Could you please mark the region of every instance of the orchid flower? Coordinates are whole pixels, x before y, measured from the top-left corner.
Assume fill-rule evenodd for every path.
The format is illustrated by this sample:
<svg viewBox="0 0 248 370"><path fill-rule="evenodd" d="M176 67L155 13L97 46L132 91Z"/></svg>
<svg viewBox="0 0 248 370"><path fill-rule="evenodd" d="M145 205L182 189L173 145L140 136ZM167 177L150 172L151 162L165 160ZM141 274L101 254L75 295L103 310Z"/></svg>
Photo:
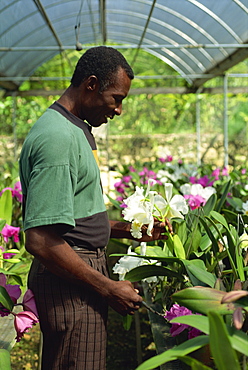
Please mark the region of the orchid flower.
<svg viewBox="0 0 248 370"><path fill-rule="evenodd" d="M212 194L216 193L216 189L210 186L204 187L200 184L196 184L187 184L181 185L180 189L186 199L189 199L189 203L191 207L191 209L199 208L200 205L205 205L207 201L210 197Z"/></svg>
<svg viewBox="0 0 248 370"><path fill-rule="evenodd" d="M25 293L23 297L23 299L22 304L25 311L31 311L37 317L38 317L38 313L37 310L34 295L33 293L29 288Z"/></svg>
<svg viewBox="0 0 248 370"><path fill-rule="evenodd" d="M157 193L149 190L153 183L152 180L149 180L147 190L144 196L144 189L136 186L136 192L122 202L127 206L123 210L123 214L124 220L128 221L132 223L131 228L131 234L134 238L141 239L142 235L141 229L143 225L148 224L147 233L151 237L151 231L153 227L154 221L153 214L152 214L154 202L154 194Z"/></svg>
<svg viewBox="0 0 248 370"><path fill-rule="evenodd" d="M4 241L7 243L9 239L9 238L13 236L14 242L17 243L19 242L19 237L20 227L16 227L6 224L3 228L1 232L4 238Z"/></svg>
<svg viewBox="0 0 248 370"><path fill-rule="evenodd" d="M243 202L242 206L242 210L245 215L248 215L248 201L244 202Z"/></svg>
<svg viewBox="0 0 248 370"><path fill-rule="evenodd" d="M135 257L137 253L131 251L132 246L131 245L128 249L127 253L128 255L121 257L118 262L114 265L113 270L114 274L119 274L119 280L124 280L126 273L135 268L139 266L151 264L155 264L159 261L154 260L151 262L148 260L143 258ZM145 255L146 253L146 244L147 243L144 242L140 243L141 251L141 255ZM148 283L157 282L157 277L155 276L153 277L149 277L143 280L147 282Z"/></svg>
<svg viewBox="0 0 248 370"><path fill-rule="evenodd" d="M124 280L126 273L132 269L138 266L142 265L142 259L138 257L135 257L137 255L136 253L131 251L131 247L132 248L130 245L127 252L128 256L124 256L120 258L118 263L115 264L113 268L113 271L115 274L119 274L119 280ZM134 257L133 257L129 255L133 255Z"/></svg>
<svg viewBox="0 0 248 370"><path fill-rule="evenodd" d="M16 341L19 342L25 333L34 325L39 322L39 321L35 314L31 312L27 311L25 311L15 314L15 318L14 323L15 329L17 333Z"/></svg>
<svg viewBox="0 0 248 370"><path fill-rule="evenodd" d="M193 338L200 335L201 333L202 332L186 324L177 323L173 323L170 332L172 337L179 335L182 332L186 329L189 329L188 335L188 339ZM164 317L165 318L169 321L177 317L188 315L192 315L192 311L185 307L181 306L178 304L173 304L173 305L169 311L167 311Z"/></svg>
<svg viewBox="0 0 248 370"><path fill-rule="evenodd" d="M173 186L171 183L167 183L163 186L165 186L165 198L164 198L160 195L154 195L154 205L156 209L154 213L154 217L155 216L163 222L166 218L170 219L174 217L181 218L185 218L182 216L188 212L188 207L184 198L184 197L178 194L172 196L172 192Z"/></svg>
<svg viewBox="0 0 248 370"><path fill-rule="evenodd" d="M20 181L17 181L14 186L14 188L8 187L4 188L0 193L0 197L6 190L10 190L12 194L12 197L16 197L19 202L22 203L23 197L22 192L21 185Z"/></svg>
<svg viewBox="0 0 248 370"><path fill-rule="evenodd" d="M16 303L21 294L21 290L19 285L15 285L5 284L7 283L7 279L5 275L2 273L0 273L0 286L4 287L9 295L11 299L14 303ZM0 316L4 317L10 314L10 313L11 312L6 309L0 304Z"/></svg>
<svg viewBox="0 0 248 370"><path fill-rule="evenodd" d="M8 252L6 252L3 246L0 246L0 250L2 251L2 255L3 259L11 259L15 254L16 256L16 253L10 252L6 251Z"/></svg>

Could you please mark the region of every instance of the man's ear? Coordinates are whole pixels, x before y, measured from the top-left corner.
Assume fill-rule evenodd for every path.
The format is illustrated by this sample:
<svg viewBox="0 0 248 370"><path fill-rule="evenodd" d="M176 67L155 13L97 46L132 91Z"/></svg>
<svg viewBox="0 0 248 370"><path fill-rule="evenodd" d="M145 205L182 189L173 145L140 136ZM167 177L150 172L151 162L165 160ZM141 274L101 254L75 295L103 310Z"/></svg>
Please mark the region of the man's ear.
<svg viewBox="0 0 248 370"><path fill-rule="evenodd" d="M94 75L92 75L88 77L86 81L86 86L87 90L96 91L94 90L99 90L100 85L99 82L98 78Z"/></svg>

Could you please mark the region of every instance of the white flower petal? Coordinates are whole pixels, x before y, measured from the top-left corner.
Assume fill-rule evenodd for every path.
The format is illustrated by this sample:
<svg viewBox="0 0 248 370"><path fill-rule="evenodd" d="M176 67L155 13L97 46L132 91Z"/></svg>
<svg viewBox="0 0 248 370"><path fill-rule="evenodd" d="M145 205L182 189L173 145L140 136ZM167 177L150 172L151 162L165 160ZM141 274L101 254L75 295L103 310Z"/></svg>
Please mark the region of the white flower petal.
<svg viewBox="0 0 248 370"><path fill-rule="evenodd" d="M172 198L172 193L173 185L170 183L166 183L165 185L164 183L165 191L165 199L168 201L166 202L170 202L171 196Z"/></svg>

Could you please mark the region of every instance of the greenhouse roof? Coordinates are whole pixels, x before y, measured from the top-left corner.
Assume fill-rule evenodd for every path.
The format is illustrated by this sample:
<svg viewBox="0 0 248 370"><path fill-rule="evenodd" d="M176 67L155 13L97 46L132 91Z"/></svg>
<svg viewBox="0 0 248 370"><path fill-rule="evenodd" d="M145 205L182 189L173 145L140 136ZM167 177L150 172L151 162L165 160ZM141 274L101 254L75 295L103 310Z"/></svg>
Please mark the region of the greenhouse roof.
<svg viewBox="0 0 248 370"><path fill-rule="evenodd" d="M85 50L86 45L93 45L114 44L116 48L136 49L135 57L139 57L139 50L142 49L157 57L177 71L194 88L201 86L205 81L217 75L221 75L228 69L248 57L248 0L69 0L0 0L0 87L10 91L17 90L22 81L32 75L37 68L52 57L64 50Z"/></svg>

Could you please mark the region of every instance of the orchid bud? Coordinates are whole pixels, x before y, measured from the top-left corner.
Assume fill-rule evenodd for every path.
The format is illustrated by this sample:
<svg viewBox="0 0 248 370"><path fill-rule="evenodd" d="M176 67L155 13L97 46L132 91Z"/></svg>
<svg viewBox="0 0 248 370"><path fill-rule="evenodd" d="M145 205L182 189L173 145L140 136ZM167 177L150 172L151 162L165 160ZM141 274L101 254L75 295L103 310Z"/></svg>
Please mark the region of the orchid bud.
<svg viewBox="0 0 248 370"><path fill-rule="evenodd" d="M241 329L243 325L244 319L242 311L242 307L239 307L234 311L233 316L233 321L235 328L239 330Z"/></svg>
<svg viewBox="0 0 248 370"><path fill-rule="evenodd" d="M222 303L228 303L237 301L239 299L244 297L248 295L248 292L243 290L237 290L235 291L231 291L225 294L222 299L221 302Z"/></svg>

